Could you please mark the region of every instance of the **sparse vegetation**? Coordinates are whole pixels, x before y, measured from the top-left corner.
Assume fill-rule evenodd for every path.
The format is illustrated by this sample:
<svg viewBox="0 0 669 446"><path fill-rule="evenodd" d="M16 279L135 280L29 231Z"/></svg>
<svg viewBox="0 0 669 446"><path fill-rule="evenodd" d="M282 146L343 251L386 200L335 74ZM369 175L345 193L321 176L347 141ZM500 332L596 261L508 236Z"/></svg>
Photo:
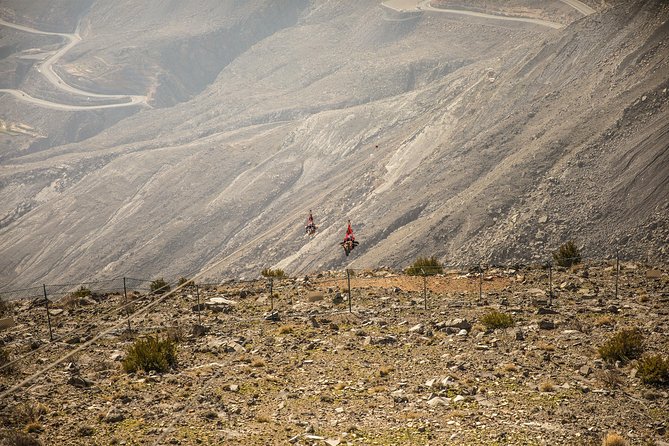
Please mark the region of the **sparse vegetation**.
<svg viewBox="0 0 669 446"><path fill-rule="evenodd" d="M261 274L265 277L278 278L284 278L285 274L284 270L280 269L275 269L267 268L262 270Z"/></svg>
<svg viewBox="0 0 669 446"><path fill-rule="evenodd" d="M80 288L75 291L71 293L71 296L78 298L81 298L91 296L92 293L90 289L83 285Z"/></svg>
<svg viewBox="0 0 669 446"><path fill-rule="evenodd" d="M150 287L150 291L155 293L156 294L162 294L166 292L169 292L171 289L168 283L162 278L158 278L151 283Z"/></svg>
<svg viewBox="0 0 669 446"><path fill-rule="evenodd" d="M645 384L658 385L669 385L669 357L664 357L658 354L659 355L645 355L639 360L638 371L640 378Z"/></svg>
<svg viewBox="0 0 669 446"><path fill-rule="evenodd" d="M599 348L599 353L602 358L608 362L620 361L622 364L629 362L630 360L639 358L643 352L643 344L644 340L643 335L639 329L626 329L617 333L607 341L604 345Z"/></svg>
<svg viewBox="0 0 669 446"><path fill-rule="evenodd" d="M14 365L8 365L11 361L10 355L5 348L0 346L0 374L7 375L12 374L15 370Z"/></svg>
<svg viewBox="0 0 669 446"><path fill-rule="evenodd" d="M488 329L508 328L514 325L513 319L511 315L494 310L493 310L483 315L481 319L481 323Z"/></svg>
<svg viewBox="0 0 669 446"><path fill-rule="evenodd" d="M195 285L193 281L188 279L185 277L180 277L177 285L180 286L184 285L186 287L191 287Z"/></svg>
<svg viewBox="0 0 669 446"><path fill-rule="evenodd" d="M557 251L553 254L553 258L555 262L558 266L566 267L570 267L577 264L581 263L581 256L580 252L578 248L574 242L570 240L564 244L559 247Z"/></svg>
<svg viewBox="0 0 669 446"><path fill-rule="evenodd" d="M414 261L414 263L405 270L405 274L412 276L429 276L439 274L443 274L443 265L433 256L429 258L425 257L420 257Z"/></svg>
<svg viewBox="0 0 669 446"><path fill-rule="evenodd" d="M554 383L548 380L547 381L543 381L539 384L538 388L540 392L553 392L555 391L555 387Z"/></svg>
<svg viewBox="0 0 669 446"><path fill-rule="evenodd" d="M10 313L10 307L9 305L4 299L0 298L0 317L4 317Z"/></svg>
<svg viewBox="0 0 669 446"><path fill-rule="evenodd" d="M602 442L602 446L627 446L627 442L626 441L623 437L616 433L609 433L604 438Z"/></svg>
<svg viewBox="0 0 669 446"><path fill-rule="evenodd" d="M387 376L395 370L394 367L390 366L383 366L379 368L378 373L380 377L385 377Z"/></svg>
<svg viewBox="0 0 669 446"><path fill-rule="evenodd" d="M278 328L278 334L281 335L289 334L293 333L295 327L293 325L289 324L285 325L283 325Z"/></svg>
<svg viewBox="0 0 669 446"><path fill-rule="evenodd" d="M253 367L259 368L260 367L265 367L266 363L265 362L262 358L256 357L251 360L250 366Z"/></svg>
<svg viewBox="0 0 669 446"><path fill-rule="evenodd" d="M157 372L164 372L175 365L177 360L177 350L176 343L169 339L161 339L153 337L137 340L128 350L125 358L123 361L123 369L127 372L135 372L139 370L143 370L147 372L153 370Z"/></svg>

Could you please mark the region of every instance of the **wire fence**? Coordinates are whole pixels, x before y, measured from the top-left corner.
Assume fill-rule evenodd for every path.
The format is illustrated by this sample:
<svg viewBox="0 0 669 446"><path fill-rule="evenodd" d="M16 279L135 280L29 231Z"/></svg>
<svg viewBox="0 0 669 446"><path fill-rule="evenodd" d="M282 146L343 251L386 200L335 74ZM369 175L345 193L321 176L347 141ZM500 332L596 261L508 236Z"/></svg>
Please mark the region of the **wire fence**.
<svg viewBox="0 0 669 446"><path fill-rule="evenodd" d="M579 261L575 266L561 266L552 261L519 264L487 264L482 262L470 265L424 264L401 271L385 268L332 270L300 277L259 277L255 279L197 283L183 279L169 283L127 277L98 281L40 286L0 292L0 300L29 309L14 326L11 310L0 316L0 333L9 328L13 337L21 336L31 347L0 366L0 372L48 349L62 355L71 355L73 343L84 345L108 333L154 333L170 327L191 326L193 335L204 334L223 312L226 318L244 323L252 323L259 320L277 322L285 318L348 313L371 317L380 306L403 315L447 314L455 308L493 305L546 307L559 306L564 299L597 300L598 305L618 304L619 299L631 296L641 288L669 302L669 282L667 273L632 260L622 260L617 256L608 259L566 258Z"/></svg>
<svg viewBox="0 0 669 446"><path fill-rule="evenodd" d="M65 341L81 332L89 332L101 320L127 318L126 330L133 330L133 312L171 288L180 288L179 297L190 300L190 308L197 318L197 325L202 325L203 312L208 309L232 305L248 296L260 296L253 303L257 317L271 318L276 312L289 309L297 302L314 303L329 299L334 304L333 311L361 311L390 296L408 296L404 303L407 308L438 311L457 306L486 305L502 295L502 291L513 283L521 284L529 291L518 296L519 302L509 302L509 295L501 301L511 304L550 306L558 304L561 297L571 293L585 298L596 297L601 300L617 300L627 289L629 274L638 273L638 266L621 268L623 261L617 256L607 259L584 259L580 257L559 258L561 266L552 261L523 264L516 262L507 265L478 263L467 266L434 262L418 262L402 271L387 268L334 270L301 277L260 277L254 280L232 280L197 284L183 279L157 287L157 281L127 277L98 281L40 286L0 292L0 301L29 302L30 320L23 324L23 333L37 340L48 337L49 341ZM90 313L89 324L81 326L79 313ZM96 304L106 300L114 300L103 312ZM0 318L0 331L13 323ZM530 279L525 277L525 271L541 271ZM599 271L590 275L589 270L596 267ZM271 268L262 273L272 273Z"/></svg>

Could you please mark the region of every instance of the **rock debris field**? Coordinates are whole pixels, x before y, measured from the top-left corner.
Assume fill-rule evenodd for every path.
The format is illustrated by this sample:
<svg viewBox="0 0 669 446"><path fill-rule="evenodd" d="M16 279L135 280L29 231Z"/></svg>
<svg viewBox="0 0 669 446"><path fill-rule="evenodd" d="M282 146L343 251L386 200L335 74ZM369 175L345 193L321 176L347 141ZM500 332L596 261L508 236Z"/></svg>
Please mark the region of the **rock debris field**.
<svg viewBox="0 0 669 446"><path fill-rule="evenodd" d="M598 349L623 329L638 329L643 339L643 355L669 354L669 277L667 269L623 262L615 295L615 268L610 264L582 265L552 271L554 299L550 302L547 269L486 269L481 281L477 273L448 272L425 280L385 270L356 271L351 281L350 312L346 276L333 272L274 281L272 299L265 280L199 285L200 306L194 288L185 287L163 297L129 293L133 312L155 303L143 314L134 314L128 333L124 295L70 297L50 305L55 342L50 342L41 302L12 302L3 319L8 327L0 331L1 361L14 361L0 373L0 434L7 444L21 432L45 445L243 444L248 445L601 445L606 434L617 433L630 445L669 445L669 386L643 383L638 360L605 361ZM148 335L177 340L177 364L167 372L125 372L122 365L131 344ZM512 318L508 328L489 328L486 317L494 311Z"/></svg>

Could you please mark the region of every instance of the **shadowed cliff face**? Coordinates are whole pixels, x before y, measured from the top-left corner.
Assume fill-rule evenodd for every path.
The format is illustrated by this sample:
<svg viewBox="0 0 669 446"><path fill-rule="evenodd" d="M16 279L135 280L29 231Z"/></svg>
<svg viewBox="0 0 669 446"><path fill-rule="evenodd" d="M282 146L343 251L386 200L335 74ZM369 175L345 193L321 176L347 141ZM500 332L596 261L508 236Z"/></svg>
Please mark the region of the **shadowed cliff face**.
<svg viewBox="0 0 669 446"><path fill-rule="evenodd" d="M635 258L666 259L668 177L667 53L669 9L660 2L634 2L602 9L561 29L435 12L395 12L375 2L231 2L195 6L122 2L95 4L81 12L82 40L56 67L64 80L87 91L148 95L151 107L93 111L57 111L34 107L7 95L1 97L6 122L29 125L38 135L0 133L3 160L0 169L0 279L9 285L125 275L189 276L208 267L209 277L258 273L263 267L280 266L292 274L340 266L405 265L418 255L435 255L450 262L529 260L544 258L558 245L573 237L589 256L606 256L618 249ZM350 217L361 246L347 259L338 246ZM302 235L307 210L313 209L319 231L311 240ZM19 86L45 92L54 86L39 87L33 66ZM38 38L25 33L10 39Z"/></svg>

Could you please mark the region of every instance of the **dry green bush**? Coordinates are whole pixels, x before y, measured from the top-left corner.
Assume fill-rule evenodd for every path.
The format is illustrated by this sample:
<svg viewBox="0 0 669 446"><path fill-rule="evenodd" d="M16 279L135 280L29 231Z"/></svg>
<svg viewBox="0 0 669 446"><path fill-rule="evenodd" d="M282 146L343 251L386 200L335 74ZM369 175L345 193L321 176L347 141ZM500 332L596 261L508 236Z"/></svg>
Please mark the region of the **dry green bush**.
<svg viewBox="0 0 669 446"><path fill-rule="evenodd" d="M261 274L265 277L280 278L284 278L285 274L284 270L280 269L275 269L267 268L262 270Z"/></svg>
<svg viewBox="0 0 669 446"><path fill-rule="evenodd" d="M623 364L640 357L644 350L643 343L643 335L638 328L622 330L609 339L606 343L599 348L599 354L605 361L612 362L619 361Z"/></svg>
<svg viewBox="0 0 669 446"><path fill-rule="evenodd" d="M577 264L581 262L581 256L580 252L578 248L574 242L570 240L564 244L559 247L557 251L553 254L553 258L555 262L558 266L567 267Z"/></svg>
<svg viewBox="0 0 669 446"><path fill-rule="evenodd" d="M11 359L9 353L4 347L0 347L0 374L7 375L11 375L16 369L14 365L8 365L11 363Z"/></svg>
<svg viewBox="0 0 669 446"><path fill-rule="evenodd" d="M638 372L641 379L645 384L660 385L669 385L669 357L664 357L661 355L644 355L639 361L638 368Z"/></svg>
<svg viewBox="0 0 669 446"><path fill-rule="evenodd" d="M153 370L160 373L165 372L175 365L177 360L177 350L176 343L168 338L162 339L151 337L144 339L139 339L130 346L122 363L123 369L127 372L135 372L139 370L143 370L147 372Z"/></svg>
<svg viewBox="0 0 669 446"><path fill-rule="evenodd" d="M515 324L511 315L494 310L492 310L481 317L480 321L487 329L491 329L506 328L511 327Z"/></svg>
<svg viewBox="0 0 669 446"><path fill-rule="evenodd" d="M177 285L180 286L184 285L186 287L191 287L195 285L193 281L186 278L187 277L182 277L180 278L179 279Z"/></svg>
<svg viewBox="0 0 669 446"><path fill-rule="evenodd" d="M443 274L443 265L433 256L429 258L425 257L420 257L415 260L412 265L406 268L405 274L412 276L429 276L439 274Z"/></svg>
<svg viewBox="0 0 669 446"><path fill-rule="evenodd" d="M171 290L171 288L167 282L162 278L159 278L150 283L152 284L150 286L150 291L155 293L156 294L162 294Z"/></svg>
<svg viewBox="0 0 669 446"><path fill-rule="evenodd" d="M10 315L11 311L10 305L4 299L0 298L0 317L5 317L6 315Z"/></svg>

